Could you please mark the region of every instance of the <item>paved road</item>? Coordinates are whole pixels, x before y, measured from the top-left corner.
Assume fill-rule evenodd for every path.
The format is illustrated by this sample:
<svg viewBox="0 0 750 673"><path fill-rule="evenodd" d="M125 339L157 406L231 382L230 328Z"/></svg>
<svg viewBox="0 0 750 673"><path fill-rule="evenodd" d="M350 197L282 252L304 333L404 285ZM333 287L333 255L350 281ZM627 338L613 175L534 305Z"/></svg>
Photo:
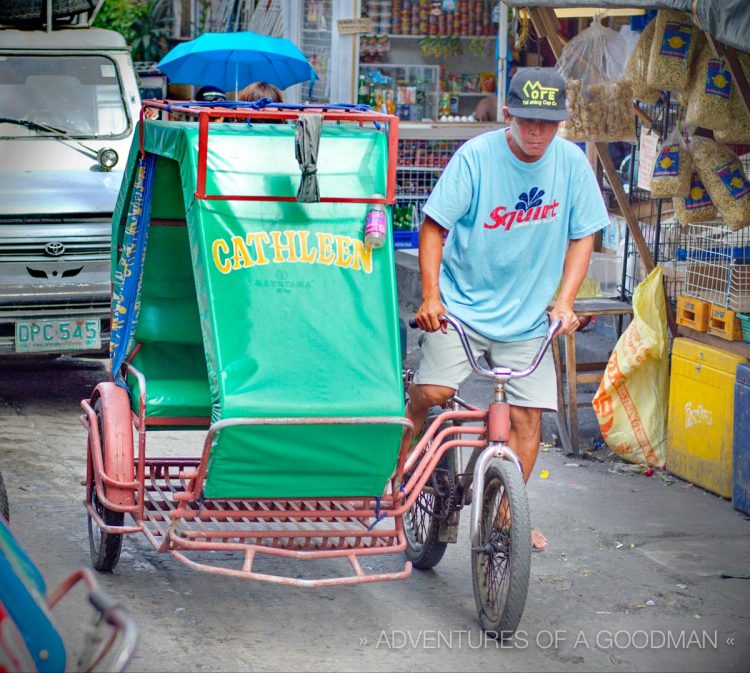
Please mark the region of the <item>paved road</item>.
<svg viewBox="0 0 750 673"><path fill-rule="evenodd" d="M477 628L471 587L467 527L435 571L414 573L408 581L338 589L308 590L272 586L216 577L189 570L167 555L157 554L140 535L127 539L115 574L100 576L105 589L128 606L140 624L141 640L132 671L358 670L615 671L744 671L750 650L750 580L720 578L721 573L749 573L750 529L746 520L725 501L681 482L614 473L612 461L579 463L551 450L542 453L529 487L532 516L550 537L549 550L533 556L532 585L518 637L506 646L484 641ZM40 567L52 587L75 567L89 564L83 497L84 433L78 422L78 402L107 374L99 361L62 360L35 365L0 365L0 465L10 492L12 527ZM79 633L86 610L72 598L57 613L66 633ZM199 442L174 432L162 436L168 451L196 452ZM466 397L480 399L488 392L482 383L471 383ZM400 560L372 561L372 568L393 567ZM549 479L540 479L540 469L549 471Z"/></svg>

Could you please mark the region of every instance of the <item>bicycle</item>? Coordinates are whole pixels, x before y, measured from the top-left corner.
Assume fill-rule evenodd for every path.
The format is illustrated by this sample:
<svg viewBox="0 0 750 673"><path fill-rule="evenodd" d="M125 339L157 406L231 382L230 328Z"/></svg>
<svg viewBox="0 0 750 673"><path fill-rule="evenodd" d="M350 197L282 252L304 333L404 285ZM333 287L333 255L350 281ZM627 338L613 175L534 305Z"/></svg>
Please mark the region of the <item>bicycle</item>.
<svg viewBox="0 0 750 673"><path fill-rule="evenodd" d="M403 516L407 545L406 555L415 568L428 569L438 565L449 543L456 542L461 508L470 504L472 578L475 600L482 628L501 637L509 637L517 629L525 606L530 574L531 552L531 524L522 466L518 458L509 446L510 416L505 390L506 381L527 376L534 372L562 323L559 319L550 325L544 340L530 365L525 370L515 371L506 367L483 368L476 361L461 322L448 313L440 317L455 329L473 371L494 382L494 396L485 413L459 397L458 392L440 408L431 411L425 424L425 433L407 460L405 471L408 479L422 452L435 443L441 447L435 452L440 456L428 481L412 506ZM481 438L467 441L461 437L470 431L476 435L476 429L465 425L468 420L484 421ZM473 449L466 467L462 469L457 449L465 446ZM404 377L405 391L413 379L413 372L405 368ZM475 414L474 418L467 417L467 411ZM412 320L409 326L416 327L416 322Z"/></svg>

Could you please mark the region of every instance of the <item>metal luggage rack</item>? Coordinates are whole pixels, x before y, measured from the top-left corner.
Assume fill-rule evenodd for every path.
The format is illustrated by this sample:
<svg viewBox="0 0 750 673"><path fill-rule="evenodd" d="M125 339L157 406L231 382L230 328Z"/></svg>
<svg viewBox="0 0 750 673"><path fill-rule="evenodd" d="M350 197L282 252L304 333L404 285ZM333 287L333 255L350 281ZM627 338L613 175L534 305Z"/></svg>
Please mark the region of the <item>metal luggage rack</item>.
<svg viewBox="0 0 750 673"><path fill-rule="evenodd" d="M187 566L212 573L289 585L315 586L338 585L403 579L411 574L411 563L404 563L402 569L394 572L366 572L359 563L362 556L400 553L407 547L401 517L384 517L381 511L393 508L394 502L371 498L349 499L329 499L189 500L190 476L198 467L199 459L190 465L183 459L156 458L147 460L142 529L153 546L160 551L170 550L175 558ZM321 579L305 579L284 576L277 571L270 575L252 568L257 557L336 559L348 561L351 569L349 574ZM220 565L213 554L210 559L201 559L202 554L219 551L228 555Z"/></svg>
<svg viewBox="0 0 750 673"><path fill-rule="evenodd" d="M216 541L241 545L260 545L282 549L317 550L342 550L366 547L396 547L399 543L395 525L389 526L383 523L374 528L375 517L361 515L375 510L376 502L373 497L355 500L339 499L320 500L312 499L206 500L189 502L183 508L193 516L182 514L178 529L172 525L172 516L180 504L181 496L189 487L184 471L191 466L183 460L172 460L167 457L146 460L146 487L144 495L144 511L147 533L158 548L172 533L178 538L187 542ZM180 546L179 540L172 539L171 546ZM198 467L199 459L195 458L193 469Z"/></svg>

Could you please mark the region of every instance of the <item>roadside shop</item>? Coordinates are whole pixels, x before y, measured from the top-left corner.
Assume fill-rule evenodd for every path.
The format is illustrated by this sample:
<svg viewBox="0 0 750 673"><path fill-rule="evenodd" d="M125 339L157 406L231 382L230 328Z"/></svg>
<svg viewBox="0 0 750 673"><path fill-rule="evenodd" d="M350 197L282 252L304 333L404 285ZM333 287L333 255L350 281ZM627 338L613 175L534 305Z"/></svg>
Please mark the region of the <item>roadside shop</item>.
<svg viewBox="0 0 750 673"><path fill-rule="evenodd" d="M641 351L632 332L619 341L594 401L599 423L611 449L625 459L660 467L723 497L732 498L736 508L749 513L750 439L748 383L750 347L750 144L750 10L745 3L699 1L597 2L598 9L638 8L656 15L643 25L619 77L606 70L598 80L591 74L598 57L611 57L609 37L596 22L571 41L561 35L559 17L582 11L583 2L533 2L509 0L508 4L529 16L538 35L545 38L568 82L570 118L560 132L576 142L583 142L609 199L612 224L604 236L601 257L607 254L621 274L608 286L620 301L632 302L638 320L637 288L658 264L663 278L665 317L668 327L665 352ZM637 415L645 400L627 396L627 382L616 362L624 356L623 342L639 357L665 360L669 351L669 389L660 390L658 375L650 381L664 421L664 432L649 436L647 419ZM605 400L622 408L632 439L619 445L607 432L612 413L603 408ZM630 143L630 153L618 168L613 161L611 148L614 142ZM586 66L578 70L571 56L575 50ZM662 442L662 451L648 453Z"/></svg>

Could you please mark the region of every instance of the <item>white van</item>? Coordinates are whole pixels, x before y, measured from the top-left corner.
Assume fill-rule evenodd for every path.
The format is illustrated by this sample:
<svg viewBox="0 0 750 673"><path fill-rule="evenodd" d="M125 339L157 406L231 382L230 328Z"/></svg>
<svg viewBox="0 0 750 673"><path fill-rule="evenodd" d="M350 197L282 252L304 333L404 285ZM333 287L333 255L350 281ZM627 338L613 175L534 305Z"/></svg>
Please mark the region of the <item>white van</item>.
<svg viewBox="0 0 750 673"><path fill-rule="evenodd" d="M136 77L125 41L118 32L83 26L45 31L0 27L0 356L13 354L101 352L108 344L110 313L110 241L111 219L140 107Z"/></svg>

